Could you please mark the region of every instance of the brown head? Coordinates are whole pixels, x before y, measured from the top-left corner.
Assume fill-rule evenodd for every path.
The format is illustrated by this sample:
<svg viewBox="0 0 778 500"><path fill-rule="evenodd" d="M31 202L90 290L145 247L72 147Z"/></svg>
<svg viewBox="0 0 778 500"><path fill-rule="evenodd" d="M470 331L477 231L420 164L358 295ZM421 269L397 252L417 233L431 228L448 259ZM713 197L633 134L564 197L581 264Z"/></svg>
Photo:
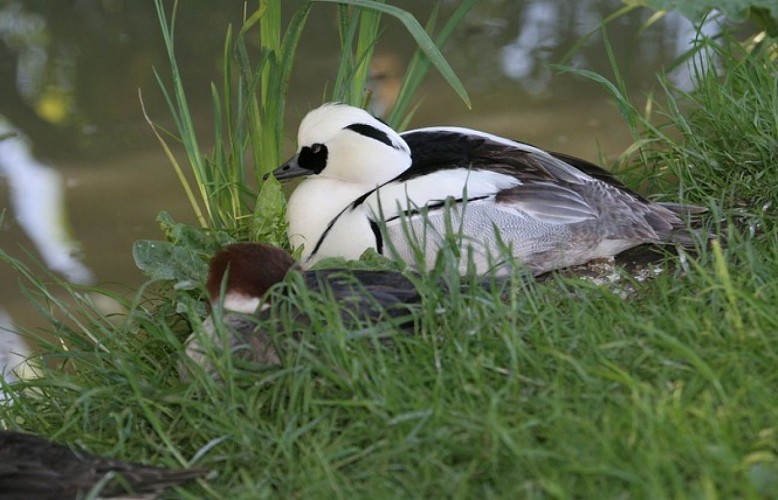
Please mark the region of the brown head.
<svg viewBox="0 0 778 500"><path fill-rule="evenodd" d="M224 308L237 312L250 313L255 311L266 292L274 285L283 280L289 270L296 267L296 261L283 250L269 245L257 243L236 243L227 246L214 255L210 262L207 284L208 295L212 305L218 303L223 280L226 273Z"/></svg>

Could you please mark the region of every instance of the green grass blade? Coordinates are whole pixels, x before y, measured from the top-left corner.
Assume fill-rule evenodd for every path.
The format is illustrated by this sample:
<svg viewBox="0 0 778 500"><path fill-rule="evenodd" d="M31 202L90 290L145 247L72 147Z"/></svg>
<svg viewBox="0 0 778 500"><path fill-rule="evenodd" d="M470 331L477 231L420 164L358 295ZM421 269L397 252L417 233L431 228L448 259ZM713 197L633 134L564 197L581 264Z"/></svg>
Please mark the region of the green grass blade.
<svg viewBox="0 0 778 500"><path fill-rule="evenodd" d="M205 218L200 208L199 204L183 171L175 156L158 130L156 126L146 112L139 89L139 97L143 115L161 145L166 156L173 166L175 172L185 192L187 198L201 227L208 227L208 223ZM206 202L206 209L209 206ZM199 182L197 186L202 186Z"/></svg>
<svg viewBox="0 0 778 500"><path fill-rule="evenodd" d="M427 73L430 67L431 61L423 55L423 51L419 48L412 58L408 68L395 104L387 119L387 123L402 130L406 127L413 110L409 111L413 98ZM435 43L440 49L444 46L456 28L478 0L464 0L457 8L435 38ZM438 10L436 5L427 26L427 31L432 32Z"/></svg>
<svg viewBox="0 0 778 500"><path fill-rule="evenodd" d="M446 81L469 108L471 107L471 102L468 94L463 85L438 48L416 19L409 12L394 6L384 4L369 0L312 0L318 2L347 4L379 11L388 14L402 22L415 41Z"/></svg>

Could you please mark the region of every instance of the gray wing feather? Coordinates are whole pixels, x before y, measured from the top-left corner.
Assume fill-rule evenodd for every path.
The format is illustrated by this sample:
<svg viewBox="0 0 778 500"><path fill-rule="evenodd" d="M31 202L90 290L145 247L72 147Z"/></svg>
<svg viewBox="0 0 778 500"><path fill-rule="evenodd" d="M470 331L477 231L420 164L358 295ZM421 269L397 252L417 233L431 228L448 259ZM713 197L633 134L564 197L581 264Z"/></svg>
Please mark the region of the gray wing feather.
<svg viewBox="0 0 778 500"><path fill-rule="evenodd" d="M499 192L495 200L499 208L515 208L540 221L552 224L571 224L597 218L598 214L597 210L593 207L579 194L572 190L561 186L548 183L533 183L516 186Z"/></svg>

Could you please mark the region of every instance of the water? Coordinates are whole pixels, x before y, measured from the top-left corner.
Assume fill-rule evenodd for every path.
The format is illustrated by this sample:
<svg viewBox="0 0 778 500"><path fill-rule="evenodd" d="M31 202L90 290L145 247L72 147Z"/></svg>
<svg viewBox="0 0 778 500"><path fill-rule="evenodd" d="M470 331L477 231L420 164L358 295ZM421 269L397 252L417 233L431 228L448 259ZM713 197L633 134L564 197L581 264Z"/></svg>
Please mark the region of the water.
<svg viewBox="0 0 778 500"><path fill-rule="evenodd" d="M138 89L152 118L163 127L173 127L153 73L154 66L166 77L167 62L153 4L127 0L34 2L0 1L0 134L16 131L28 140L9 139L0 150L0 209L5 211L0 230L0 248L29 263L38 258L75 282L95 283L130 293L144 280L131 259L131 244L139 238L161 238L155 218L160 209L170 212L176 220L195 222L173 170L141 114ZM483 1L475 8L443 51L471 94L473 109L469 111L439 77L432 76L418 94L424 100L411 126L448 124L477 128L593 160L611 160L632 142L626 127L604 91L592 83L549 69L585 34L597 26L601 19L624 5L619 1ZM219 68L227 22L239 23L243 2L182 2L177 23L176 51L195 119L207 139L211 122L210 81L220 82ZM637 99L656 82L655 73L688 47L694 30L683 19L670 14L638 36L651 12L635 11L608 26L608 35L632 95ZM290 139L303 113L321 103L324 88L331 88L338 59L334 6L317 4L302 39L289 94L288 115ZM385 76L383 90L388 96L415 46L398 21L388 20L379 46L377 67ZM31 328L43 323L17 286L18 277L5 266L0 266L0 313L4 310L19 324ZM568 63L612 76L600 34L595 34ZM433 2L398 2L399 6L412 9L424 23ZM692 85L683 71L673 76L680 86ZM442 16L451 11L453 2L443 2ZM291 156L295 145L290 142L284 146Z"/></svg>

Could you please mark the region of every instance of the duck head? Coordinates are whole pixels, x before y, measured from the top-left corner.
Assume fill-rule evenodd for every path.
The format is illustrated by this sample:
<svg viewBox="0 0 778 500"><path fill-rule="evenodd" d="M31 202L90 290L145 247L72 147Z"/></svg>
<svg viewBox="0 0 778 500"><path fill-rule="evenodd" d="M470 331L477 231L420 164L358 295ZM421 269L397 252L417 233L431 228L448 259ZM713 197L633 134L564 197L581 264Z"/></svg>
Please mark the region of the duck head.
<svg viewBox="0 0 778 500"><path fill-rule="evenodd" d="M338 103L329 103L309 112L301 122L298 132L298 153L274 171L274 176L280 180L301 176L316 176L356 184L363 184L371 189L392 179L407 169L411 164L411 155L409 147L399 134L386 124L360 108Z"/></svg>
<svg viewBox="0 0 778 500"><path fill-rule="evenodd" d="M262 298L273 285L282 281L290 270L296 267L296 261L281 249L268 245L256 243L236 243L227 246L214 255L209 264L209 273L206 285L211 305L216 306L219 302L223 286L224 288L224 299L223 306L225 310L249 314L254 313L259 306Z"/></svg>

